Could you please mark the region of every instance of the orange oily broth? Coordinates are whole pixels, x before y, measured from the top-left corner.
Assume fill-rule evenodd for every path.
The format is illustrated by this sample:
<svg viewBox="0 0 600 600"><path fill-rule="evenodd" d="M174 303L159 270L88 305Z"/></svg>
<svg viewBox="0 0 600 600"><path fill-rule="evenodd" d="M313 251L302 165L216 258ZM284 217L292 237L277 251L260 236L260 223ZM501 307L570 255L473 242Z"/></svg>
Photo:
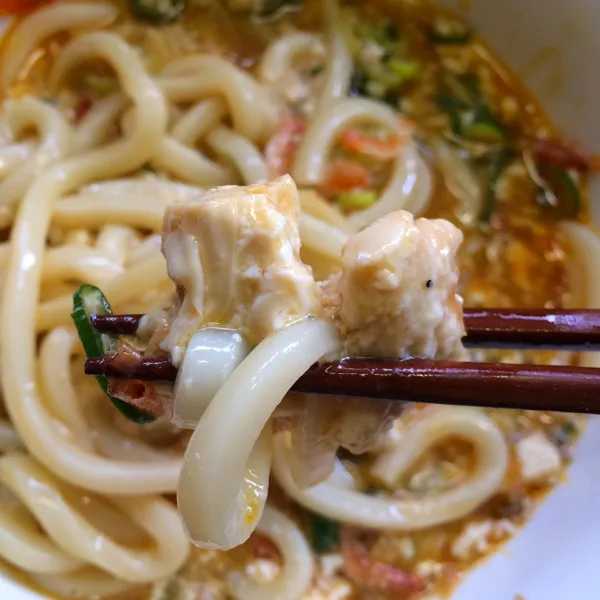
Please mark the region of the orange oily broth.
<svg viewBox="0 0 600 600"><path fill-rule="evenodd" d="M563 205L551 210L537 204L535 187L516 159L489 225L466 225L459 219L457 201L443 181L434 159L429 159L436 178L434 199L424 216L448 218L463 230L466 238L460 253L461 278L460 289L467 306L532 307L560 307L570 302L566 270L569 249L556 229L557 220L566 216ZM371 3L361 9L366 19L379 20L386 16L401 24L410 57L420 60L424 74L404 87L403 108L421 136L447 131L448 120L433 101L439 89L440 65L445 69L465 69L478 75L491 104L514 136L556 135L555 129L537 102L479 39L465 48L456 46L434 47L426 36L424 26L447 11L408 0L394 3ZM542 485L524 483L515 449L511 444L510 465L500 492L470 517L442 526L408 534L384 533L376 535L371 550L373 557L409 571L422 570L430 592L449 592L463 573L505 540L527 518L532 507L564 476L561 472ZM297 28L314 29L319 27L319 2L310 0L302 11L268 25L251 24L215 6L198 13L188 10L181 22L155 30L132 20L125 9L111 28L141 49L150 71L156 73L171 59L197 51L216 52L247 68L253 68L272 36ZM368 477L369 456L351 459L350 469L367 493L412 497L434 492L442 486L455 485L467 476L474 466L470 447L460 440L448 440L420 459L395 490L384 490ZM181 576L206 584L214 598L227 598L226 573L252 563L258 535L231 553L193 549L191 559ZM564 467L569 461L569 447L574 443L573 420L569 416L521 411L487 411L510 441L516 441L537 430L560 442ZM9 94L16 98L28 93L48 98L48 75L54 59L70 36L61 35L47 41L30 59ZM457 559L451 547L469 523L502 521L504 528L488 540L488 548ZM484 360L553 362L574 360L573 356L549 352L483 352L475 355ZM270 500L296 518L308 534L307 516L273 485ZM69 82L70 101L76 104L81 95L77 72ZM142 588L118 600L148 600L148 588ZM578 218L586 220L585 206ZM383 167L379 176L384 177L387 171ZM117 2L124 10L127 2Z"/></svg>

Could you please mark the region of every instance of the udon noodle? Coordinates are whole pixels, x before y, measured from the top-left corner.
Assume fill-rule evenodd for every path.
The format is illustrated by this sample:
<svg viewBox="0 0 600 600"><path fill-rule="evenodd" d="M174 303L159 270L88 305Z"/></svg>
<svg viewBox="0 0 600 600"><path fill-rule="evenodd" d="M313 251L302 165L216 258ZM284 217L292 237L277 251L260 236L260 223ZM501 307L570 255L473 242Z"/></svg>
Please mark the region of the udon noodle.
<svg viewBox="0 0 600 600"><path fill-rule="evenodd" d="M448 585L447 567L455 575L480 555L472 544L466 552L454 549L472 521L488 523L486 548L511 534L524 511L493 520L494 499L517 490L526 501L555 482L548 473L527 479L519 442L540 435L558 470L568 461L567 442L547 447L550 435L575 423L563 417L465 409L408 407L367 456L353 458L333 444L318 485L302 486L292 450L295 432L282 424L295 399L281 402L296 379L317 360L344 352L337 327L321 316L283 323L248 338L242 326L205 330L171 355L180 368L173 424L166 417L141 427L117 414L95 381L83 375L83 353L71 322L72 294L81 282L100 286L116 312L155 314L173 304L174 289L161 248L164 214L176 206L203 202L205 190L221 185L252 185L290 172L299 188L297 216L284 218L286 228L297 219L298 249L312 282L338 276L355 235L393 211L450 218L466 230L461 294L472 304L599 305L597 236L588 226L534 204L527 214L502 213L497 224L472 226L483 199L473 199L479 184L445 185L429 139L441 115L411 114L409 93L402 113L379 93L356 92L356 66L364 49L349 42L348 9L326 0L322 12L315 3L265 24L228 14L235 4L188 6L191 21L160 28L135 21L123 2L54 2L22 17L8 33L1 54L3 105L0 117L0 220L8 236L0 245L2 281L0 368L4 414L0 422L0 557L45 593L66 597L274 599L343 598L356 594L389 593L413 598ZM338 187L353 151L339 142L348 131L390 142L396 147L374 144L350 177L369 177L369 190ZM324 551L315 550L314 518L343 526L342 537ZM243 22L241 37L247 36L248 58L224 32ZM537 297L518 277L541 276ZM575 357L549 354L535 358L547 362L570 361ZM225 286L224 269L202 293ZM252 544L267 539L271 542L265 559ZM527 360L528 356L485 355L488 360ZM308 398L296 402L310 416L316 400ZM515 157L512 176L525 178L522 161ZM375 56L388 41L370 40ZM81 85L92 74L96 79L84 94ZM599 365L597 356L587 356L585 365ZM190 548L187 535L206 549ZM315 316L308 299L303 315ZM433 20L430 7L419 18Z"/></svg>

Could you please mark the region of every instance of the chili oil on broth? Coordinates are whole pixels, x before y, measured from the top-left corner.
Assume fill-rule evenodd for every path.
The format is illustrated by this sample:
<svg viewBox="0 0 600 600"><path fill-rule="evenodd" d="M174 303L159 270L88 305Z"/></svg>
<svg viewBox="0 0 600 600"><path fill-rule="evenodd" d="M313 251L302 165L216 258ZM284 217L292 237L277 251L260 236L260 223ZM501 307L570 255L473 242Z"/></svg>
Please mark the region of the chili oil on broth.
<svg viewBox="0 0 600 600"><path fill-rule="evenodd" d="M423 216L447 218L466 233L461 256L461 290L466 306L535 307L561 307L571 302L567 274L568 246L556 223L565 218L587 219L584 179L578 182L577 207L572 196L558 196L556 205L543 200L517 149L526 137L558 135L540 107L477 36L465 43L439 44L431 41L432 22L455 18L437 7L409 1L393 3L346 4L342 6L345 35L352 35L357 22L364 23L352 50L356 68L350 94L375 98L398 110L414 123L415 135L435 177L434 193ZM511 443L509 469L499 493L467 518L449 524L406 534L368 532L369 558L419 576L427 583L427 594L449 592L465 571L515 532L523 524L540 498L562 479L581 422L573 418L544 412L486 411ZM215 2L204 8L189 7L178 22L157 29L132 18L126 2L116 3L120 16L108 27L140 50L149 73L156 75L173 59L200 51L218 54L247 69L254 69L272 38L295 30L320 31L319 2L308 1L300 12L292 12L269 24L249 22L245 16L233 15ZM112 91L110 70L92 64L92 78L78 70L58 94L50 93L49 71L67 41L80 32L59 34L36 49L7 93L15 99L30 94L57 104L72 121L102 96ZM395 489L389 489L371 476L374 456L342 457L365 494L420 498L463 480L473 467L470 448L460 440L448 440L424 455ZM228 598L226 574L242 567L264 578L282 560L278 552L265 538L256 533L246 545L230 553L195 549L180 578L199 583L197 594L212 593L214 598ZM312 599L347 588L355 598L363 592L339 571L327 576L326 562L335 563L339 551L338 526L301 510L276 489L271 501L295 519L320 553ZM440 95L460 96L465 74L477 77L483 102L493 116L487 140L457 145L450 112L440 107ZM519 456L519 443L541 434L560 455L561 467L540 480L525 481ZM512 362L533 361L550 364L577 360L574 356L556 353L478 352L476 358ZM463 162L468 155L470 177L466 183L449 182L444 176L445 158L440 158L439 139ZM375 64L391 51L403 76L391 82L374 66L375 75L368 73L362 55L367 44L374 43ZM379 190L390 171L386 165L374 164L372 158L361 157L361 165L373 172L374 188ZM511 146L500 181L490 182L491 164L506 144ZM421 407L414 408L398 424L398 436L419 414ZM119 598L147 600L152 590L142 587ZM333 204L348 205L341 193L319 189ZM333 159L348 159L348 148L336 148ZM495 121L501 122L503 139L498 143ZM62 288L46 290L47 299L60 294ZM318 78L321 74L316 64L308 75ZM468 188L472 189L461 198L455 188ZM302 110L296 106L295 118L305 120ZM488 216L480 218L486 203Z"/></svg>

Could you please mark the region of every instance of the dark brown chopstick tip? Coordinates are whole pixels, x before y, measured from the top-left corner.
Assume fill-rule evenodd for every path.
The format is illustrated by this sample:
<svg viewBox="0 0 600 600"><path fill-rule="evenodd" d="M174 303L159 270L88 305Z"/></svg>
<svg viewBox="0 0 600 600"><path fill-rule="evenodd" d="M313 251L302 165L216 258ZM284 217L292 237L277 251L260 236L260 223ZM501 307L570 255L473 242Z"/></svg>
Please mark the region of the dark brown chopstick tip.
<svg viewBox="0 0 600 600"><path fill-rule="evenodd" d="M465 308L464 313L466 336L462 339L465 346L471 348L588 351L600 350L600 310L538 309L473 309ZM121 315L92 315L92 323L97 331L110 334L133 335L137 332L143 315L135 314L123 314Z"/></svg>
<svg viewBox="0 0 600 600"><path fill-rule="evenodd" d="M92 315L91 320L92 324L97 331L104 333L108 333L126 335L134 335L137 331L141 320L144 315L140 314L123 314L121 315Z"/></svg>
<svg viewBox="0 0 600 600"><path fill-rule="evenodd" d="M86 360L84 368L86 375L102 376L114 378L127 379L139 379L149 381L157 381L174 382L177 375L177 368L165 357L144 357L135 364L124 364L119 358L119 354L112 356L108 356L97 358L90 358Z"/></svg>

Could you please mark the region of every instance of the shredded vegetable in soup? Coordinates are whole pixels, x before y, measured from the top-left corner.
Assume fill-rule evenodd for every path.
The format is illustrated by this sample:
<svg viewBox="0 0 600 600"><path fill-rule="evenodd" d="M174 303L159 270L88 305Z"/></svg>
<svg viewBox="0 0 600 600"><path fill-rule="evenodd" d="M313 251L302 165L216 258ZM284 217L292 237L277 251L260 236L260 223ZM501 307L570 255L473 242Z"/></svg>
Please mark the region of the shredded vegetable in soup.
<svg viewBox="0 0 600 600"><path fill-rule="evenodd" d="M464 351L462 307L600 307L600 284L594 262L600 242L587 217L587 180L600 166L600 161L560 135L536 101L463 18L422 0L368 1L318 0L0 0L0 13L15 17L0 46L0 267L2 271L0 465L0 560L18 580L49 598L95 600L356 600L363 598L426 600L448 596L470 568L520 530L544 496L564 479L583 422L575 416L542 412L442 407L286 393L312 363L348 356L409 357L600 366L598 356L564 352ZM167 356L179 369L175 383L85 377L83 361L114 352L125 370L145 356ZM144 314L135 334L118 337L95 331L90 316L114 312Z"/></svg>

